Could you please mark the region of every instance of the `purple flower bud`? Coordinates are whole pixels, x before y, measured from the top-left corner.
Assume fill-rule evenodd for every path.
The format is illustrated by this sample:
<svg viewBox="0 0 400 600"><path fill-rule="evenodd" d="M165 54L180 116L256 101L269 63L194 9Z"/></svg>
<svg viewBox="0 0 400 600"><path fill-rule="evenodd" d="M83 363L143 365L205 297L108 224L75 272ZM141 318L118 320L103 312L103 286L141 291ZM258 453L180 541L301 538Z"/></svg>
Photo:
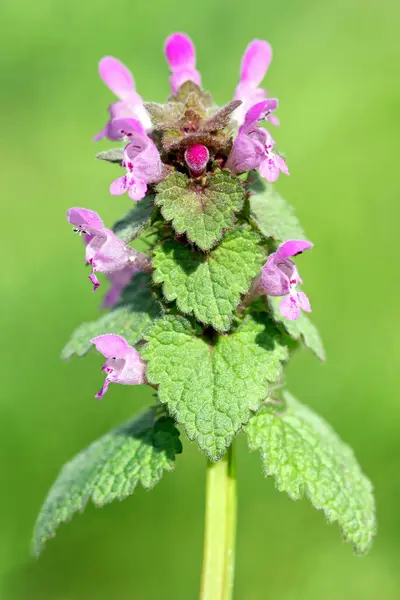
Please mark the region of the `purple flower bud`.
<svg viewBox="0 0 400 600"><path fill-rule="evenodd" d="M196 176L200 175L205 169L207 165L209 158L209 152L206 146L199 144L195 144L187 149L185 152L185 160L188 165L191 172Z"/></svg>

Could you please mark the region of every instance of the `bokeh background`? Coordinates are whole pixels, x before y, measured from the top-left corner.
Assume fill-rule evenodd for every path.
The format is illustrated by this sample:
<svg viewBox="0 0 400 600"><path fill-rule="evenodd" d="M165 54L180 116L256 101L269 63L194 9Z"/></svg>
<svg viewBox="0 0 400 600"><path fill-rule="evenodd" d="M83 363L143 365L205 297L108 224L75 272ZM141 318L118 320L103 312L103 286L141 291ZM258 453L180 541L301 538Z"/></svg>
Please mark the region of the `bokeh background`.
<svg viewBox="0 0 400 600"><path fill-rule="evenodd" d="M159 0L140 2L28 0L2 0L0 11L2 218L0 245L3 264L1 280L0 549L1 600L185 600L197 597L201 569L205 458L188 442L173 474L167 474L151 494L139 489L130 499L97 510L90 506L51 540L39 561L29 559L30 535L40 504L63 463L103 433L151 402L148 391L115 385L102 404L92 398L101 381L101 357L95 354L63 364L58 355L73 328L97 314L101 296L91 293L82 261L82 248L65 220L65 209L76 204L97 210L108 224L129 208L128 198L110 198L107 190L116 168L94 160L94 152L108 147L107 141L95 147L90 139L105 123L106 107L113 97L97 76L97 60L105 54L115 55L131 67L143 98L161 101L168 95L167 69L162 54L163 41L171 31L187 31L195 40L204 83L220 104L229 100L237 81L240 58L245 46L254 36L271 41L275 56L265 84L280 99L278 143L288 156L291 178L281 177L277 186L294 207L316 248L302 262L302 273L329 356L323 366L306 350L295 356L287 371L290 391L321 413L354 448L365 471L375 483L380 531L370 555L356 559L335 526L325 525L323 515L304 501L293 503L262 476L258 455L248 455L243 439L239 445L239 511L236 600L394 599L400 596L399 543L400 528L399 421L400 279L398 253L400 182L398 173L399 81L399 4L393 0L297 0L234 2Z"/></svg>

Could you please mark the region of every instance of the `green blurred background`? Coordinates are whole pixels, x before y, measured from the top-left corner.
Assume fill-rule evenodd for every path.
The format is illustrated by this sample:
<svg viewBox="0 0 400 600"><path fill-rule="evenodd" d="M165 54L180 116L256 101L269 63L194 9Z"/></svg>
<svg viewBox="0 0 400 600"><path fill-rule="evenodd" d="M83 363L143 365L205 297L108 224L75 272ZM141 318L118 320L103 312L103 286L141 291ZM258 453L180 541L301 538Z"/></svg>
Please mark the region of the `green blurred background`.
<svg viewBox="0 0 400 600"><path fill-rule="evenodd" d="M239 511L236 600L393 599L400 597L399 548L400 510L398 369L394 365L400 349L398 234L400 186L396 164L400 101L398 70L400 51L398 39L399 5L395 0L293 0L219 3L211 0L184 3L180 0L137 2L26 0L3 0L0 10L2 217L1 253L4 262L1 280L0 548L1 600L183 600L197 598L201 565L205 458L188 442L173 474L168 474L151 494L140 490L124 502L97 509L90 506L51 540L39 561L29 559L30 535L40 504L63 463L91 441L150 402L149 392L115 385L102 404L92 398L102 379L98 354L64 364L58 358L64 342L79 322L95 317L102 296L91 293L83 263L82 248L64 219L66 208L76 205L96 209L109 224L130 206L127 197L111 198L107 190L115 168L95 161L94 153L109 144L92 145L91 138L103 125L112 96L97 76L97 60L105 54L115 55L132 68L142 97L162 101L168 94L168 75L162 52L163 41L171 31L187 31L195 40L204 83L220 104L229 100L237 81L240 58L245 46L254 36L271 41L275 57L265 82L272 95L279 96L281 125L275 136L287 156L292 177L281 177L277 186L294 206L316 248L302 263L302 273L329 356L324 366L305 350L294 357L287 372L291 392L320 412L355 449L362 466L375 483L380 531L370 555L356 559L335 526L325 525L323 515L304 501L293 503L262 476L258 456L248 454L243 439L239 445Z"/></svg>

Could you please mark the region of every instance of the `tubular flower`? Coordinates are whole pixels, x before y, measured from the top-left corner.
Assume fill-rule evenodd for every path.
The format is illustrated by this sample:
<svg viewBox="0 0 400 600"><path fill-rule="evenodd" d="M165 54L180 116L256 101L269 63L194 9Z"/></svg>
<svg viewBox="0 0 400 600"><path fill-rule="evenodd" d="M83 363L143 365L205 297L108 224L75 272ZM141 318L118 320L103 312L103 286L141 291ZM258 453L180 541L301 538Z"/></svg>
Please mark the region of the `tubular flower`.
<svg viewBox="0 0 400 600"><path fill-rule="evenodd" d="M134 79L129 69L118 60L110 56L106 56L99 61L99 72L100 76L109 89L119 98L119 101L114 103L109 106L110 119L105 126L94 138L95 142L107 136L110 140L117 140L122 137L114 126L113 119L120 118L133 118L140 122L144 130L151 130L151 124L150 118L143 104L141 96L136 92Z"/></svg>
<svg viewBox="0 0 400 600"><path fill-rule="evenodd" d="M165 175L166 170L161 161L159 152L153 141L146 135L137 131L137 127L132 124L132 120L117 119L113 121L114 127L130 140L124 151L124 165L127 171L126 174L120 177L111 184L109 192L113 195L120 195L126 192L132 200L139 201L146 195L148 183L153 183L160 182Z"/></svg>
<svg viewBox="0 0 400 600"><path fill-rule="evenodd" d="M109 273L106 277L110 280L111 285L104 298L102 305L103 308L110 308L116 305L120 299L122 293L129 284L136 273L140 270L137 266L128 264L123 269Z"/></svg>
<svg viewBox="0 0 400 600"><path fill-rule="evenodd" d="M109 229L105 228L103 223L99 216L94 212L87 209L79 208L71 208L67 213L67 218L70 223L75 226L75 231L85 235L86 249L85 257L86 261L91 267L91 271L89 278L94 287L94 292L100 285L95 272L102 272L108 274L116 273L126 268L136 266L137 257L141 254L130 248Z"/></svg>
<svg viewBox="0 0 400 600"><path fill-rule="evenodd" d="M127 385L145 384L145 370L146 366L135 349L127 343L123 337L113 334L104 334L89 340L94 344L96 348L106 359L102 369L106 374L106 379L101 389L94 397L102 399L108 388L110 383L117 383Z"/></svg>
<svg viewBox="0 0 400 600"><path fill-rule="evenodd" d="M272 58L272 49L268 42L255 39L247 46L242 59L239 84L237 86L234 95L234 100L241 100L242 104L235 110L234 117L240 125L244 122L245 116L247 112L251 107L267 98L267 92L265 89L258 87L265 75ZM279 125L279 119L273 115L268 115L267 119L274 125Z"/></svg>
<svg viewBox="0 0 400 600"><path fill-rule="evenodd" d="M297 291L297 285L302 282L295 263L289 258L312 248L313 244L309 241L297 240L290 240L280 245L276 252L270 255L267 262L262 269L260 287L265 294L272 296L285 296L282 300L279 308L282 315L290 320L295 320L299 318L301 309L307 312L311 312L311 306L307 295L303 292Z"/></svg>
<svg viewBox="0 0 400 600"><path fill-rule="evenodd" d="M187 81L191 81L200 87L201 85L201 78L200 74L196 69L196 57L194 44L188 36L182 33L175 33L167 38L164 49L166 58L171 71L170 82L172 93L175 95L183 83Z"/></svg>
<svg viewBox="0 0 400 600"><path fill-rule="evenodd" d="M261 175L270 182L275 182L279 176L279 172L289 175L288 169L284 159L275 153L273 149L275 144L274 140L267 130L259 126L260 121L265 119L278 107L278 101L275 99L269 99L259 103L250 108L246 114L244 122L240 128L237 136L234 141L230 155L226 163L226 167L234 173L240 173L249 170L258 169Z"/></svg>

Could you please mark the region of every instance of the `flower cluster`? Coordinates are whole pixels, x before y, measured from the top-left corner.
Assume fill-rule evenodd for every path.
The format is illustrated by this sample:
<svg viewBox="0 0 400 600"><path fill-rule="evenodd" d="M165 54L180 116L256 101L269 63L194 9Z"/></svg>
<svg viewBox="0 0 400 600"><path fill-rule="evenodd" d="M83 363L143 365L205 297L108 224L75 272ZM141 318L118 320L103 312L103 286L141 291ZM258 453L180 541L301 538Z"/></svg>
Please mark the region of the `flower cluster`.
<svg viewBox="0 0 400 600"><path fill-rule="evenodd" d="M191 193L207 193L210 177L221 170L234 177L255 170L269 183L276 182L280 173L290 175L285 160L275 149L275 142L264 124L280 125L275 113L278 106L277 99L268 97L267 91L260 86L272 59L271 47L266 41L254 40L246 48L242 61L239 82L229 103L221 109L215 106L210 95L201 90L201 75L197 69L195 48L189 37L181 33L175 33L166 40L164 51L170 70L171 96L167 104L145 103L137 92L132 74L121 62L110 56L103 58L99 65L100 77L117 98L108 108L110 118L95 140L107 139L124 142L120 163L125 172L110 184L110 195L126 194L137 203L150 192L155 193L157 185L176 172L185 174ZM103 306L115 306L122 292L138 271L152 272L151 257L134 250L103 224L101 219L96 213L84 208L71 208L66 216L77 232L83 234L86 247L85 259L91 270L89 276L95 290L101 285L95 273L105 273L112 284L103 302ZM283 297L280 307L281 314L288 319L297 320L301 310L311 312L309 300L304 292L298 291L297 286L302 283L292 257L312 247L310 241L290 240L284 242L270 255L257 280L259 294ZM102 398L110 383L136 384L145 382L145 365L136 351L118 334L106 334L90 340L107 359L103 369L107 374L105 383L97 397Z"/></svg>

